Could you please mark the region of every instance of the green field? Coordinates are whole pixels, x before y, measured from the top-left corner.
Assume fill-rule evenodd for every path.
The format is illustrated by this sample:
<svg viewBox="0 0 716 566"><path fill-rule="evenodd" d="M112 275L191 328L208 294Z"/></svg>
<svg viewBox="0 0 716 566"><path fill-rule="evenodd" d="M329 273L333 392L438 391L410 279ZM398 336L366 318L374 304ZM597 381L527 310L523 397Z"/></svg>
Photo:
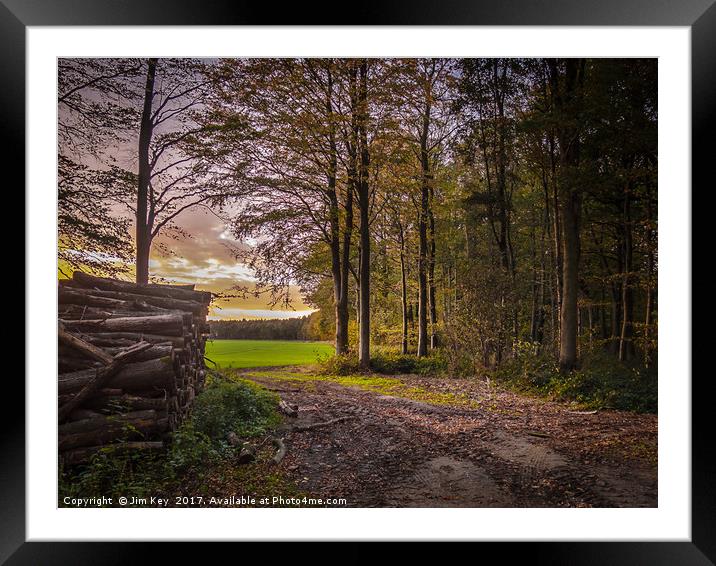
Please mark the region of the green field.
<svg viewBox="0 0 716 566"><path fill-rule="evenodd" d="M209 340L206 344L206 357L222 368L242 368L315 364L320 356L324 358L333 354L334 350L332 345L319 342L256 340Z"/></svg>

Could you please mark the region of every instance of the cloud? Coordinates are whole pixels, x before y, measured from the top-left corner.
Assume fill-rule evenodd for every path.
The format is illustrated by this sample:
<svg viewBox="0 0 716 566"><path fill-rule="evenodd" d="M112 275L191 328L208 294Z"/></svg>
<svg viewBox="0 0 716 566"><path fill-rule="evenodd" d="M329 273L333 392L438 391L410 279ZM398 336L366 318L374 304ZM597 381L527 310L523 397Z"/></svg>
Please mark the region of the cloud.
<svg viewBox="0 0 716 566"><path fill-rule="evenodd" d="M187 210L177 218L177 223L191 237L173 237L167 234L159 235L153 248L150 263L151 276L174 283L195 284L197 289L216 293L237 294L231 289L237 286L253 292L257 281L252 270L234 258L231 248L244 247L252 244L235 240L227 226L216 216L203 208ZM270 309L270 296L255 297L249 293L247 297L220 298L210 310L210 319L251 318L288 318L307 315L313 312L303 301L298 287L291 287L290 292L292 310Z"/></svg>

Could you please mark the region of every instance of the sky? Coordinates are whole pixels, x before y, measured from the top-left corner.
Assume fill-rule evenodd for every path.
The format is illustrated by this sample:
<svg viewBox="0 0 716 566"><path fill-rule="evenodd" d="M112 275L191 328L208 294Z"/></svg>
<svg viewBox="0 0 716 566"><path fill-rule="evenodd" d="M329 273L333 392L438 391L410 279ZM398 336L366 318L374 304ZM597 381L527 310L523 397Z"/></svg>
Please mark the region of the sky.
<svg viewBox="0 0 716 566"><path fill-rule="evenodd" d="M209 211L203 208L195 208L182 213L177 219L177 224L189 233L191 237L175 239L160 235L156 240L171 249L171 254L162 253L158 245L153 246L150 262L150 276L159 277L175 283L193 283L198 290L229 293L234 285L252 287L256 281L250 268L236 261L229 247L247 243L235 241L224 223ZM258 318L286 318L309 315L314 310L302 302L298 288L292 288L292 310L279 306L270 309L269 297L234 297L215 301L210 310L209 318L214 320L223 319Z"/></svg>
<svg viewBox="0 0 716 566"><path fill-rule="evenodd" d="M174 222L188 237L179 236L175 238L161 232L155 239L151 252L149 271L151 280L158 279L165 282L195 284L197 289L220 293L237 293L231 289L235 286L253 288L256 282L252 270L235 259L229 246L240 247L249 243L234 240L225 223L205 207L196 207L187 210L179 215ZM219 298L211 304L209 319L273 318L288 318L310 314L313 310L301 301L300 290L294 287L291 291L291 309L283 306L270 307L270 296ZM110 154L117 164L129 170L136 170L137 141L133 136L128 140L102 148L104 153ZM88 155L72 156L91 168L104 168L101 164ZM64 104L59 104L58 117L61 122L72 123L71 115ZM127 209L116 210L121 216L132 216ZM90 91L83 94L90 100L95 100L95 95ZM134 241L134 226L130 230L130 236Z"/></svg>

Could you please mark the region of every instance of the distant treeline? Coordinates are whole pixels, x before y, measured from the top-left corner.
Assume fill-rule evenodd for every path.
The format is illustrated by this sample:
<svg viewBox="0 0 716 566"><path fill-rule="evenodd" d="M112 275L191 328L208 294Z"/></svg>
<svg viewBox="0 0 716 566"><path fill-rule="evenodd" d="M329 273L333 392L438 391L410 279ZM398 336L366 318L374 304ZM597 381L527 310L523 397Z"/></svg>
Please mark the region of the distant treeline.
<svg viewBox="0 0 716 566"><path fill-rule="evenodd" d="M322 329L322 324L320 318L314 314L296 318L284 319L251 319L210 321L210 328L211 338L218 339L244 339L267 340L325 340L331 338L330 329Z"/></svg>

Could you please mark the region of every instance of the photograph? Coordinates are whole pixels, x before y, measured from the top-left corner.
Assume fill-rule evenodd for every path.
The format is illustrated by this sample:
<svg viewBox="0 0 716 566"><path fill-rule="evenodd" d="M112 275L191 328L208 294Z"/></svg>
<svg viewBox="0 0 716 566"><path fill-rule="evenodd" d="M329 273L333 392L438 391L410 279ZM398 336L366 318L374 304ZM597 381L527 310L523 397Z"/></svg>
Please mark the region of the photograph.
<svg viewBox="0 0 716 566"><path fill-rule="evenodd" d="M656 57L62 57L56 57L56 250L57 336L56 508L659 508L659 271L660 59Z"/></svg>

